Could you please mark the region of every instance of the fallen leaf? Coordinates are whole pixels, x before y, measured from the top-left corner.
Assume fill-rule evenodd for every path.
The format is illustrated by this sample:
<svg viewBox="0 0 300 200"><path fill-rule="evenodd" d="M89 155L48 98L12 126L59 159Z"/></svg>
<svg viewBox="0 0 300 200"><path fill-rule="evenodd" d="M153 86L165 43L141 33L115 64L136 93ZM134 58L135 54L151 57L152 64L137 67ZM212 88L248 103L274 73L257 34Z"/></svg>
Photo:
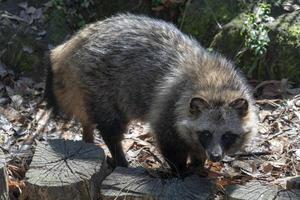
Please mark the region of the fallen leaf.
<svg viewBox="0 0 300 200"><path fill-rule="evenodd" d="M22 105L23 101L23 97L19 95L12 95L14 96L10 96L10 100L11 98L13 105L14 103L15 108L18 108Z"/></svg>
<svg viewBox="0 0 300 200"><path fill-rule="evenodd" d="M43 4L45 8L46 9L51 8L53 5L53 1L52 0L48 1L48 2Z"/></svg>
<svg viewBox="0 0 300 200"><path fill-rule="evenodd" d="M44 36L47 32L44 30L39 32L38 33L39 36Z"/></svg>
<svg viewBox="0 0 300 200"><path fill-rule="evenodd" d="M26 9L26 13L29 14L34 14L36 10L36 8L32 6L30 6L30 7Z"/></svg>
<svg viewBox="0 0 300 200"><path fill-rule="evenodd" d="M263 163L260 168L262 172L266 174L271 172L273 168L273 165L270 163L266 163L268 162L264 163Z"/></svg>
<svg viewBox="0 0 300 200"><path fill-rule="evenodd" d="M122 140L122 145L124 152L130 151L128 150L131 149L133 146L135 142L134 140L130 139L126 139Z"/></svg>
<svg viewBox="0 0 300 200"><path fill-rule="evenodd" d="M275 138L273 139L268 141L268 142L270 145L269 147L271 151L278 154L282 154L284 149L285 143L286 142L282 140L277 138Z"/></svg>
<svg viewBox="0 0 300 200"><path fill-rule="evenodd" d="M33 53L33 49L31 47L27 46L23 46L23 48L22 48L24 52L26 52L30 54Z"/></svg>
<svg viewBox="0 0 300 200"><path fill-rule="evenodd" d="M29 24L32 24L33 20L31 16L23 10L22 10L19 15L19 16L22 20L23 21Z"/></svg>
<svg viewBox="0 0 300 200"><path fill-rule="evenodd" d="M297 160L300 161L300 149L296 149L294 153Z"/></svg>
<svg viewBox="0 0 300 200"><path fill-rule="evenodd" d="M9 121L13 122L17 121L21 123L23 123L25 119L20 113L13 108L11 107L6 108L0 107L0 114L6 117Z"/></svg>
<svg viewBox="0 0 300 200"><path fill-rule="evenodd" d="M32 14L32 18L35 20L41 19L43 15L42 9L41 8L37 8L39 9L36 9L34 13Z"/></svg>
<svg viewBox="0 0 300 200"><path fill-rule="evenodd" d="M235 160L234 162L233 160L232 167L234 168L241 169L250 173L252 173L256 171L256 166L254 162L250 161L250 162Z"/></svg>
<svg viewBox="0 0 300 200"><path fill-rule="evenodd" d="M26 2L22 2L18 4L19 7L25 9L26 10L28 6L28 3Z"/></svg>

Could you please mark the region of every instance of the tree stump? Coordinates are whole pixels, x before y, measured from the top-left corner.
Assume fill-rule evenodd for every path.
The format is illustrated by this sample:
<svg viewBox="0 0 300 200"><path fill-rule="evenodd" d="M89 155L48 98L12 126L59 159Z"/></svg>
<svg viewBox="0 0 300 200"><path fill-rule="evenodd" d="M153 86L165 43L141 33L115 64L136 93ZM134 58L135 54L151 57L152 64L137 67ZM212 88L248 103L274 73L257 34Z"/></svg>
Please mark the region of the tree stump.
<svg viewBox="0 0 300 200"><path fill-rule="evenodd" d="M275 199L275 198L277 194L278 190L277 188L266 185L263 184L258 181L251 181L253 182L249 182L244 185L231 185L226 188L226 192L229 200L256 200L266 200Z"/></svg>
<svg viewBox="0 0 300 200"><path fill-rule="evenodd" d="M300 198L300 190L298 189L292 189L290 190L284 190L278 191L276 198L273 200L299 200Z"/></svg>
<svg viewBox="0 0 300 200"><path fill-rule="evenodd" d="M232 200L270 200L268 199L277 200L299 200L300 198L300 190L296 189L290 190L281 190L278 188L273 186L267 185L262 182L256 181L253 181L249 182L244 185L231 185L227 187L226 186L227 199Z"/></svg>
<svg viewBox="0 0 300 200"><path fill-rule="evenodd" d="M184 179L176 178L163 179L159 178L151 177L148 172L144 169L136 168L125 168L117 167L103 182L101 188L102 200L119 199L141 199L145 200L152 199L161 199L180 200L185 199L202 200L213 199L215 191L215 185L208 179L204 178L200 178L195 175Z"/></svg>
<svg viewBox="0 0 300 200"><path fill-rule="evenodd" d="M98 199L100 192L100 186L102 181L109 171L104 152L100 147L80 141L75 141L59 139L54 140L49 140L49 144L43 144L38 142L30 168L26 174L26 178L27 178L25 190L22 196L22 199L38 200L65 200Z"/></svg>
<svg viewBox="0 0 300 200"><path fill-rule="evenodd" d="M5 159L4 154L0 148L0 200L5 200L9 199L8 197L8 193L7 176L5 166Z"/></svg>
<svg viewBox="0 0 300 200"><path fill-rule="evenodd" d="M286 185L287 189L300 189L300 176L296 176L298 177L294 177L288 180L287 179L287 183Z"/></svg>

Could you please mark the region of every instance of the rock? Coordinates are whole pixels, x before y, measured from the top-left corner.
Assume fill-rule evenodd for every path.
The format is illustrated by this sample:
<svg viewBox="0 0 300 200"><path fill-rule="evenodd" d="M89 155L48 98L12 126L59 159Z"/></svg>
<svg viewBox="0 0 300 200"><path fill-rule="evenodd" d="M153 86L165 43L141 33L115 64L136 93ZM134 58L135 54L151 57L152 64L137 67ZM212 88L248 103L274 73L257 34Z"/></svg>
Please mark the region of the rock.
<svg viewBox="0 0 300 200"><path fill-rule="evenodd" d="M200 178L195 175L184 179L174 178L170 178L164 179L156 177L151 176L145 169L137 168L125 168L117 167L103 182L101 188L102 200L117 199L139 199L143 200L154 199L161 199L165 200L169 199L176 200L186 199L201 200L212 199L214 196L216 188L214 184L208 179L204 178Z"/></svg>
<svg viewBox="0 0 300 200"><path fill-rule="evenodd" d="M219 32L221 27L226 24L232 19L238 15L239 9L238 4L234 1L229 1L209 0L211 1L203 0L193 0L191 1L186 1L191 3L187 4L185 10L181 19L180 25L183 31L193 36L200 41L200 43L206 47L209 46L215 34Z"/></svg>
<svg viewBox="0 0 300 200"><path fill-rule="evenodd" d="M236 64L246 72L249 78L260 79L280 79L287 78L293 81L299 81L300 73L300 62L299 58L300 54L300 9L291 13L287 13L275 16L275 20L267 25L270 29L269 34L270 42L266 53L261 57L255 56L250 50L243 51L244 38L241 34L241 30L243 29L243 24L245 20L243 13L224 26L222 31L215 35L210 47L218 51L231 59L235 60Z"/></svg>
<svg viewBox="0 0 300 200"><path fill-rule="evenodd" d="M88 144L81 141L75 141L59 139L54 140L49 140L47 145L38 142L33 159L30 165L30 169L26 172L26 186L22 195L22 199L41 200L39 199L48 200L57 200L55 199L65 200L96 199L99 197L100 191L100 185L105 176L109 173L108 167L106 163L106 158L102 149L92 144Z"/></svg>

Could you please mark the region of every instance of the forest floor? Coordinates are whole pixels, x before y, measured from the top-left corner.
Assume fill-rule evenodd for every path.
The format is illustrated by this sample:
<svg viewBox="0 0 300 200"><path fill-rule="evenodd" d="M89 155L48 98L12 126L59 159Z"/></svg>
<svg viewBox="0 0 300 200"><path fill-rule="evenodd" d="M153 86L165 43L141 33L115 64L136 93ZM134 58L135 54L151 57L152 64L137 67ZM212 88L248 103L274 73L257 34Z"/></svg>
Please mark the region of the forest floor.
<svg viewBox="0 0 300 200"><path fill-rule="evenodd" d="M259 134L245 150L224 158L222 162L217 163L207 162L205 167L209 171L208 176L216 181L221 190L232 184L241 184L251 181L256 180L285 189L290 189L286 181L299 175L300 171L300 87L284 79L279 81L249 81L254 89L254 94L257 100L256 104L259 109ZM70 140L81 140L81 134L82 130L79 124L73 120L67 122L61 117L51 118L42 101L44 82L35 82L29 78L21 76L17 76L0 61L0 148L5 154L8 165L10 199L17 199L25 186L24 179L35 151L36 141L46 142L51 139L62 138ZM128 129L123 144L127 159L132 167L140 167L155 169L161 171L168 172L168 166L161 156L147 125L140 122L133 122ZM46 34L45 30L40 28L40 24L44 16L41 8L35 8L24 3L20 3L17 8L13 2L3 9L20 15L4 15L14 21L24 21L31 25L32 30L37 29L37 41ZM95 131L96 138L95 143L102 148L109 154L108 150L97 131ZM28 47L23 47L24 51L31 54L33 50ZM48 9L49 3L43 6L44 12Z"/></svg>
<svg viewBox="0 0 300 200"><path fill-rule="evenodd" d="M217 163L206 162L206 167L209 172L209 177L216 180L220 188L236 183L243 183L253 180L263 181L271 185L276 185L283 189L289 188L286 185L287 180L298 175L300 170L300 88L293 88L287 80L280 81L267 81L261 82L251 81L254 87L254 93L257 98L256 103L259 109L259 134L245 150L224 158L223 162ZM37 140L45 142L50 139L61 138L72 140L81 140L81 126L74 120L67 122L61 117L51 118L42 101L44 82L37 83L26 77L17 77L0 62L0 148L4 151L8 165L10 197L16 200L24 187L25 173L29 168ZM135 122L130 125L124 139L123 144L130 166L135 167L139 166L167 171L167 165L161 156L156 146L147 124L143 124L139 122ZM96 144L105 149L107 155L109 153L100 136L95 132Z"/></svg>

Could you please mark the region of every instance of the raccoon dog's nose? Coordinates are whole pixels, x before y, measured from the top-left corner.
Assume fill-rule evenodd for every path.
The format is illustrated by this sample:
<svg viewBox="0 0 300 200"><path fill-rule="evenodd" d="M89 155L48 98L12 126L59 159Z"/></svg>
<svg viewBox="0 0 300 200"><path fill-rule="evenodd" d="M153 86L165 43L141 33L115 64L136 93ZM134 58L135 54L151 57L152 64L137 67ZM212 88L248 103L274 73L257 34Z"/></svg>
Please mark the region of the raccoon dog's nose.
<svg viewBox="0 0 300 200"><path fill-rule="evenodd" d="M212 154L209 156L211 161L213 162L217 162L221 160L222 158L223 157L219 154Z"/></svg>

